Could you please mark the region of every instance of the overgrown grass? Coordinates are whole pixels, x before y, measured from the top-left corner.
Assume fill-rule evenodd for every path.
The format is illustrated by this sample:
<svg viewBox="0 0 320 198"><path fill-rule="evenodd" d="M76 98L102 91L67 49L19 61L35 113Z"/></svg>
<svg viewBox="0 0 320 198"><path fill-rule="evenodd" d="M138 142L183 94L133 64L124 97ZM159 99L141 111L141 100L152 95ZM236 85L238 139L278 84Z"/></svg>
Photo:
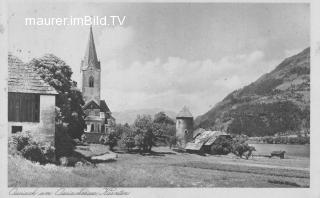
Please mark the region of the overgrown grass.
<svg viewBox="0 0 320 198"><path fill-rule="evenodd" d="M286 168L269 168L261 167L252 160L245 160L246 164L251 163L254 167L239 163L239 165L231 165L227 163L231 160L225 156L218 157L210 156L206 157L184 153L169 152L169 149L159 148L154 149L159 149L157 155L141 155L137 153L118 153L119 156L115 162L95 164L97 166L63 167L50 164L42 165L27 160L18 155L14 156L9 156L9 187L299 187L305 187L309 186L309 178L308 171L290 170L283 170ZM287 160L275 160L285 164ZM238 161L242 159L233 159Z"/></svg>

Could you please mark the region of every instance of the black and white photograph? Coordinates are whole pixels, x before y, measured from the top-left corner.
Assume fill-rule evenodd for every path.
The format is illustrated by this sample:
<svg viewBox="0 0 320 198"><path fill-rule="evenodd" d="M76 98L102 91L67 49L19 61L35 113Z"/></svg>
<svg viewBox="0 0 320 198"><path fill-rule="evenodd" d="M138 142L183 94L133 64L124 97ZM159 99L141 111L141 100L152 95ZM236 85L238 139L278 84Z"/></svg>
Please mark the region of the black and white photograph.
<svg viewBox="0 0 320 198"><path fill-rule="evenodd" d="M312 44L311 2L147 2L71 1L12 0L6 2L6 24L0 26L1 34L6 34L6 106L1 106L6 120L7 150L3 156L7 161L7 187L9 195L57 195L130 196L130 189L140 188L179 189L251 188L256 189L310 189L313 175L309 172L314 159L320 157L311 154L313 132L310 119L311 104L319 104L311 99L311 78L316 79L318 75L311 76ZM318 191L313 197L320 196Z"/></svg>

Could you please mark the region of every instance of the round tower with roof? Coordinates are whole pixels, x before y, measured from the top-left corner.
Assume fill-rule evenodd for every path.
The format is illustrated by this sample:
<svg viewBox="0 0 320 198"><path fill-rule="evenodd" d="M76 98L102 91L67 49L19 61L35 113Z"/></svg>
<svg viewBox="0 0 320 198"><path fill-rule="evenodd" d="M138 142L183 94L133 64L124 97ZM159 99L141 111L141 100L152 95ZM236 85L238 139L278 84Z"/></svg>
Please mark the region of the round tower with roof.
<svg viewBox="0 0 320 198"><path fill-rule="evenodd" d="M193 116L189 110L185 105L181 111L180 111L176 117L176 135L178 147L179 146L184 148L187 142L191 141L192 140L193 126Z"/></svg>

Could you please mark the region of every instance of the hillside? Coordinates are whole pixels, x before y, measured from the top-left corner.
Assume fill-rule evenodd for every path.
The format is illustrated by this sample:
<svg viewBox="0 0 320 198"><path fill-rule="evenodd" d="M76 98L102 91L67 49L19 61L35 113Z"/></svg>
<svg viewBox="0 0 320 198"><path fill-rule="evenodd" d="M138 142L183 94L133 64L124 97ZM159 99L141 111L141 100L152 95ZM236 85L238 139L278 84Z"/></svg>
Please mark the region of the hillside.
<svg viewBox="0 0 320 198"><path fill-rule="evenodd" d="M251 136L258 136L273 135L276 133L288 133L290 134L309 131L310 110L310 47L291 57L287 58L282 62L272 71L262 76L257 80L249 85L242 88L231 93L206 113L196 118L196 126L199 127L221 130L237 134L245 134Z"/></svg>
<svg viewBox="0 0 320 198"><path fill-rule="evenodd" d="M172 111L164 110L159 108L156 108L152 109L145 109L127 110L119 112L113 112L113 116L116 118L116 122L118 123L125 124L125 123L132 124L138 115L151 115L152 117L157 113L162 111L166 113L166 115L175 120L176 113Z"/></svg>

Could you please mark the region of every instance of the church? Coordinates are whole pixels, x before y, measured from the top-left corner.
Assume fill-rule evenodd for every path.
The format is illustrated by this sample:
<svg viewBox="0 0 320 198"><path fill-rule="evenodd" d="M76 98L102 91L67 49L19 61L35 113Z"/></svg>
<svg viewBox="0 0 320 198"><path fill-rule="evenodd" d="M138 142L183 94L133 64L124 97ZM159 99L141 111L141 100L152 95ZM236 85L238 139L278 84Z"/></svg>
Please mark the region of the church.
<svg viewBox="0 0 320 198"><path fill-rule="evenodd" d="M86 116L85 121L86 125L85 130L86 141L88 142L97 143L102 135L108 133L113 125L115 124L115 120L112 116L112 114L105 101L106 100L101 99L101 67L100 62L97 57L92 29L92 26L90 26L89 38L84 58L81 62L82 88L82 93L85 103L83 110Z"/></svg>

